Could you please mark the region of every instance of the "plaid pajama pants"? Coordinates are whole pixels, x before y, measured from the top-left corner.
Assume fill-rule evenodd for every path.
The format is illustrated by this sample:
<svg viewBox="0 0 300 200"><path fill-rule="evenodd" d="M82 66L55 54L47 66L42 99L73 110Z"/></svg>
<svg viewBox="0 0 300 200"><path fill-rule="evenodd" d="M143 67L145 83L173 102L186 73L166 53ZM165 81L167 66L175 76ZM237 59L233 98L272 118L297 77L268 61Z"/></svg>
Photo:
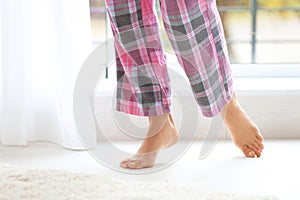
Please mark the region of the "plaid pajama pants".
<svg viewBox="0 0 300 200"><path fill-rule="evenodd" d="M167 69L166 60L159 32L159 26L155 6L155 0L106 0L106 7L114 37L117 73L117 93L116 110L134 115L145 116L161 115L171 112L171 95L170 80ZM232 77L222 24L216 5L215 0L160 0L159 3L165 30L180 64L187 76L196 101L203 115L207 117L212 117L218 114L232 98Z"/></svg>

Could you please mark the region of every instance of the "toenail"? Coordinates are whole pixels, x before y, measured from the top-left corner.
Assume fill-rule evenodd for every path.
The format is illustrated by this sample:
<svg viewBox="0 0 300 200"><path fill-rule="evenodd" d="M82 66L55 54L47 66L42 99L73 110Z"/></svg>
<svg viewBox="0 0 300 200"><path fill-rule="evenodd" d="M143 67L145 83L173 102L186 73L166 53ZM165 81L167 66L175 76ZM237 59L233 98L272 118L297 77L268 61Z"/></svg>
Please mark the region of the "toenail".
<svg viewBox="0 0 300 200"><path fill-rule="evenodd" d="M249 156L253 156L254 155L254 151L253 153L252 151L248 153Z"/></svg>

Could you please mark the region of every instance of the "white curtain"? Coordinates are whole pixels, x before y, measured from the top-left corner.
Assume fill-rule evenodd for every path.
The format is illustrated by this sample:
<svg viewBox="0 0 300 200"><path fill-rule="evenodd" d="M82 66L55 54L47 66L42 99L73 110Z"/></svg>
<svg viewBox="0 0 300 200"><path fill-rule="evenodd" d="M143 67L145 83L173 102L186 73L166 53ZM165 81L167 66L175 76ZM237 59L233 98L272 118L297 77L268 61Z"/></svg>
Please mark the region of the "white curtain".
<svg viewBox="0 0 300 200"><path fill-rule="evenodd" d="M25 145L30 141L47 141L59 144L66 148L76 149L93 148L96 142L95 133L87 133L93 143L82 145L76 129L73 117L73 89L76 78L82 64L92 49L91 30L90 25L89 0L0 0L0 104L0 141L5 145Z"/></svg>

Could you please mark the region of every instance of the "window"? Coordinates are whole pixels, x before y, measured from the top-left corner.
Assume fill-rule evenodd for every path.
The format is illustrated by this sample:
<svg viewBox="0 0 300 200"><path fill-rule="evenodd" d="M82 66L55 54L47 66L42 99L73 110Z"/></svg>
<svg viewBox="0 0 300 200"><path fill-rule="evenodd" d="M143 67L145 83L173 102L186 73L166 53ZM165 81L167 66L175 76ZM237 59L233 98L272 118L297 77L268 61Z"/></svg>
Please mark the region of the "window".
<svg viewBox="0 0 300 200"><path fill-rule="evenodd" d="M107 23L106 18L105 1L103 0L90 0L90 10L91 22L92 32L93 44L99 44L105 41L108 36L107 33Z"/></svg>
<svg viewBox="0 0 300 200"><path fill-rule="evenodd" d="M236 63L300 63L300 0L217 0L221 17L223 22L229 50L231 62Z"/></svg>
<svg viewBox="0 0 300 200"><path fill-rule="evenodd" d="M284 76L295 76L300 77L300 0L217 0L218 7L223 24L231 63L238 65L238 67L251 65L255 71L262 69L266 72L267 76L273 76L274 72L278 71L276 76L280 76L284 70ZM104 41L106 38L111 37L106 15L104 0L90 0L92 27L94 44L98 44ZM167 55L169 64L178 64L175 55ZM162 36L166 49L171 50L164 31L162 31ZM163 28L159 9L159 1L156 0L159 19ZM277 70L270 70L270 66L277 66ZM286 69L290 69L290 73L286 73ZM259 72L260 76L265 73ZM251 74L256 74L252 70ZM283 64L285 68L282 70Z"/></svg>

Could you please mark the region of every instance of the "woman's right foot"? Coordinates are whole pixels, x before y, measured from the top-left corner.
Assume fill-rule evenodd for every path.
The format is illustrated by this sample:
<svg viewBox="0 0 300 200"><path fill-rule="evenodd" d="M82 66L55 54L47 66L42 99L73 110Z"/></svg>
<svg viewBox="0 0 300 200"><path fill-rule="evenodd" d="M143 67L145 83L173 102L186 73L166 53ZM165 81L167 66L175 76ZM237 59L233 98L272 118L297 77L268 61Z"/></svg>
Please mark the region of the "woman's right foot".
<svg viewBox="0 0 300 200"><path fill-rule="evenodd" d="M124 168L133 169L137 169L153 167L155 160L160 149L169 147L173 145L177 142L179 138L179 134L174 122L171 114L164 114L166 115L154 116L149 116L149 127L147 137L144 141L137 153L131 158L121 161L120 166Z"/></svg>

